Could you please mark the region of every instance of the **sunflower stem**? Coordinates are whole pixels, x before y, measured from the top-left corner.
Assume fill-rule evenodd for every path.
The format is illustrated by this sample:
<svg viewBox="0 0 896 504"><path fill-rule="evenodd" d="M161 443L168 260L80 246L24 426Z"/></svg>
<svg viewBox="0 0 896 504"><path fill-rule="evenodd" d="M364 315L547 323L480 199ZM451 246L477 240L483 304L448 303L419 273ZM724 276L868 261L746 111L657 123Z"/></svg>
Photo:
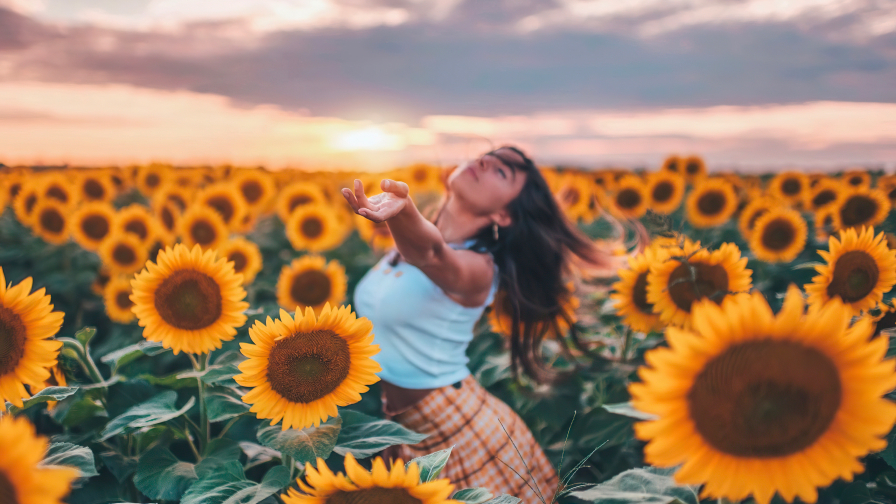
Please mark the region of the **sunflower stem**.
<svg viewBox="0 0 896 504"><path fill-rule="evenodd" d="M205 396L205 386L201 376L197 377L200 408L200 420L199 424L200 430L199 442L202 453L204 452L209 441L209 425L207 409L207 404ZM203 358L201 355L198 360L189 354L194 366L195 371L200 372L205 371L210 358L210 353Z"/></svg>
<svg viewBox="0 0 896 504"><path fill-rule="evenodd" d="M295 478L295 469L296 465L294 459L290 455L282 454L281 459L283 464L289 471L289 479L290 481Z"/></svg>

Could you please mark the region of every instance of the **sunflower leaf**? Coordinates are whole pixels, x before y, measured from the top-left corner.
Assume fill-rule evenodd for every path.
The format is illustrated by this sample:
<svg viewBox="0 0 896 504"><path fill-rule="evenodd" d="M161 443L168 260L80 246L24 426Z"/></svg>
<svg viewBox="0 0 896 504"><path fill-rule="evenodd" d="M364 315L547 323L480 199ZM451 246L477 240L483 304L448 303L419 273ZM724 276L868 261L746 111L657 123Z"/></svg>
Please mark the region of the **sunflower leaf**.
<svg viewBox="0 0 896 504"><path fill-rule="evenodd" d="M652 467L644 467L625 471L605 482L583 490L574 491L567 494L578 502L584 502L594 504L621 504L625 503L654 504L698 504L700 500L698 496L697 487L677 485L672 476L675 469L664 469Z"/></svg>
<svg viewBox="0 0 896 504"><path fill-rule="evenodd" d="M177 393L173 391L166 391L130 408L122 414L112 419L107 425L103 432L100 442L123 432L127 429L137 429L154 425L165 422L185 414L195 404L195 397L190 397L186 404L180 409L175 408L175 402L177 398Z"/></svg>
<svg viewBox="0 0 896 504"><path fill-rule="evenodd" d="M96 469L93 452L89 448L69 443L54 443L49 446L47 453L40 464L41 467L58 466L66 466L75 468L80 472L79 477L84 478L88 478L99 475Z"/></svg>
<svg viewBox="0 0 896 504"><path fill-rule="evenodd" d="M289 484L290 477L288 468L281 466L274 467L266 473L261 483L256 483L245 478L242 467L238 462L230 461L213 473L207 475L192 485L183 496L182 504L257 504L280 491Z"/></svg>
<svg viewBox="0 0 896 504"><path fill-rule="evenodd" d="M481 504L487 501L493 497L493 494L485 488L468 488L466 489L459 490L452 495L451 499L463 502L469 504Z"/></svg>
<svg viewBox="0 0 896 504"><path fill-rule="evenodd" d="M148 356L154 356L166 351L160 342L142 341L138 343L124 347L120 349L109 353L100 358L101 362L108 364L115 373L122 367L145 355Z"/></svg>
<svg viewBox="0 0 896 504"><path fill-rule="evenodd" d="M74 394L78 391L79 387L48 387L35 394L30 398L23 401L23 407L19 408L7 402L7 410L13 414L17 414L22 411L38 404L45 403L51 401L60 401Z"/></svg>
<svg viewBox="0 0 896 504"><path fill-rule="evenodd" d="M504 494L487 501L481 504L518 504L523 501L519 498Z"/></svg>
<svg viewBox="0 0 896 504"><path fill-rule="evenodd" d="M231 419L246 413L250 410L250 406L242 401L240 394L229 388L225 387L214 387L207 390L206 397L209 422L219 422Z"/></svg>
<svg viewBox="0 0 896 504"><path fill-rule="evenodd" d="M367 458L390 446L402 444L416 444L430 436L414 432L395 422L376 418L365 414L350 410L342 410L340 414L343 422L337 443L333 450L337 453L344 456L350 452L357 458Z"/></svg>
<svg viewBox="0 0 896 504"><path fill-rule="evenodd" d="M85 327L75 333L75 337L86 349L88 344L96 334L96 327Z"/></svg>
<svg viewBox="0 0 896 504"><path fill-rule="evenodd" d="M283 431L281 425L263 426L257 431L257 438L261 444L279 451L283 454L292 457L297 464L303 465L307 462L315 462L317 457L325 459L333 452L341 431L344 420L340 417L334 417L317 427L311 427L304 429L290 429Z"/></svg>
<svg viewBox="0 0 896 504"><path fill-rule="evenodd" d="M611 413L641 420L654 420L658 417L654 415L642 412L632 407L631 402L624 402L626 403L604 404L602 407Z"/></svg>
<svg viewBox="0 0 896 504"><path fill-rule="evenodd" d="M450 455L454 446L450 448L442 450L419 457L413 459L406 464L406 467L409 467L411 463L417 463L420 471L420 483L426 483L432 481L437 478L447 463Z"/></svg>
<svg viewBox="0 0 896 504"><path fill-rule="evenodd" d="M135 486L141 492L152 499L178 500L197 478L194 464L180 461L165 447L157 447L147 452L141 456L133 480Z"/></svg>

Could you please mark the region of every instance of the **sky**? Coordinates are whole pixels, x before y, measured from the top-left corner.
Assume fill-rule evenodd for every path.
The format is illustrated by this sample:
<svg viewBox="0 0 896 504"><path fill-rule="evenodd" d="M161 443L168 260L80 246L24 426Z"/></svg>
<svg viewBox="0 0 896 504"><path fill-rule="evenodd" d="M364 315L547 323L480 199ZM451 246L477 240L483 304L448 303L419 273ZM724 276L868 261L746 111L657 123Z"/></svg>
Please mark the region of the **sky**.
<svg viewBox="0 0 896 504"><path fill-rule="evenodd" d="M215 0L0 0L0 163L97 166L152 162L330 169L382 169L415 162L449 165L507 143L522 147L540 164L655 169L668 154L702 154L711 170L765 171L782 169L835 170L858 165L896 170L896 0Z"/></svg>

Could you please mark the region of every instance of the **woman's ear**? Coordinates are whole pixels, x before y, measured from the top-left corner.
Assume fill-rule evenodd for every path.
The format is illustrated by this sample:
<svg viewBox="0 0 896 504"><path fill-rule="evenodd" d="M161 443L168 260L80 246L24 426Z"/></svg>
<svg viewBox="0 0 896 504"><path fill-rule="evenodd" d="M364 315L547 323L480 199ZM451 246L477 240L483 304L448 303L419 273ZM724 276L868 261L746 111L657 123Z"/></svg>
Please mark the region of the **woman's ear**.
<svg viewBox="0 0 896 504"><path fill-rule="evenodd" d="M497 223L501 227L505 227L510 226L513 222L509 212L506 210L502 210L497 213L492 215L492 220Z"/></svg>

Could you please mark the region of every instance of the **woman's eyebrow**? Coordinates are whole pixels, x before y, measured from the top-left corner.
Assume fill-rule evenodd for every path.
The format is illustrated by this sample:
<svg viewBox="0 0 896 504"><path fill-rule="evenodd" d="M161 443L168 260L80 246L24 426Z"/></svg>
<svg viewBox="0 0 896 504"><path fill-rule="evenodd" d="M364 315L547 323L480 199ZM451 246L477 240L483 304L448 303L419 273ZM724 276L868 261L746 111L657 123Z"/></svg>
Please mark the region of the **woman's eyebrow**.
<svg viewBox="0 0 896 504"><path fill-rule="evenodd" d="M486 156L490 156L495 158L499 161L501 165L506 167L510 169L512 173L512 181L515 181L516 175L516 168L511 164L509 164L501 157L491 153L483 155L483 159Z"/></svg>

